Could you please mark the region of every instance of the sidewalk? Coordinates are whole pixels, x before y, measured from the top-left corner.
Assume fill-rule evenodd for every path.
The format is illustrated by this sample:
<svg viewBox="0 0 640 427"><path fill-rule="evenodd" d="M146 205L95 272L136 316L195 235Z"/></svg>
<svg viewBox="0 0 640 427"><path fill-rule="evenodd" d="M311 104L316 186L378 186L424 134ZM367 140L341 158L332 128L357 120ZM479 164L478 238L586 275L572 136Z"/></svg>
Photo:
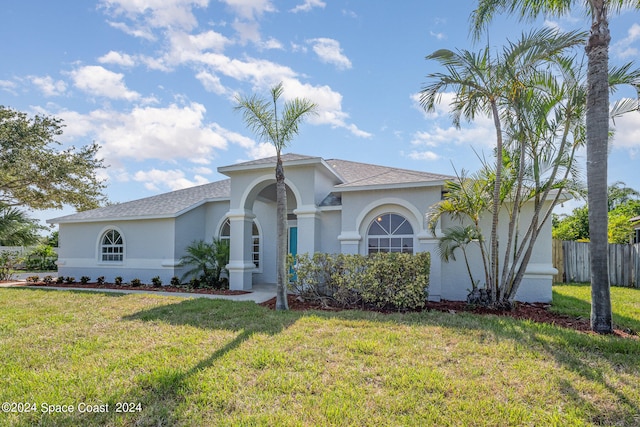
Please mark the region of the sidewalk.
<svg viewBox="0 0 640 427"><path fill-rule="evenodd" d="M46 286L25 286L25 281L16 281L14 282L0 283L0 288L17 287L23 287L31 289L61 290L64 291L80 291L118 293L133 294L144 294L190 298L198 298L221 299L235 301L252 301L258 304L267 301L276 296L276 287L272 284L256 284L249 293L238 295L224 295L206 294L182 292L169 292L141 290L100 289L92 288L77 288Z"/></svg>

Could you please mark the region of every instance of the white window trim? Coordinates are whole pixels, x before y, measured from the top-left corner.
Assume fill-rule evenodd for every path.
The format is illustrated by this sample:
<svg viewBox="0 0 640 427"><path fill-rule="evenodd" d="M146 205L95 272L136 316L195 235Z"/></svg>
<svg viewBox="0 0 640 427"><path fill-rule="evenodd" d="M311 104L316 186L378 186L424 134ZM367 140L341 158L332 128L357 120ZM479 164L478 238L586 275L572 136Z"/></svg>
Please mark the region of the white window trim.
<svg viewBox="0 0 640 427"><path fill-rule="evenodd" d="M259 267L256 267L254 271L257 273L262 273L264 260L263 253L263 238L264 234L261 226L257 218L253 218L253 224L255 224L258 231L258 235L256 236L252 234L251 238L252 256L251 262L253 262L253 241L254 237L258 237L258 251ZM230 245L231 236L222 236L222 229L228 221L230 224L230 219L227 217L223 218L218 227L217 238L223 240L229 240Z"/></svg>
<svg viewBox="0 0 640 427"><path fill-rule="evenodd" d="M368 224L366 229L365 242L365 250L366 254L370 254L369 239L372 238L386 238L391 239L395 238L406 239L411 239L412 245L411 252L406 252L402 250L397 253L409 253L413 254L416 253L416 238L415 227L411 223L410 219L404 215L400 213L392 211L387 211L374 216ZM412 229L412 234L401 234L395 235L391 234L387 235L370 235L369 232L372 226L378 218L386 216L387 215L395 215L401 217Z"/></svg>
<svg viewBox="0 0 640 427"><path fill-rule="evenodd" d="M97 243L96 248L96 254L97 264L100 265L117 266L125 264L126 257L127 247L125 236L121 229L115 226L107 226L102 229L98 235ZM111 231L111 230L115 231L119 234L122 241L122 260L118 261L104 261L102 255L103 240L107 232Z"/></svg>

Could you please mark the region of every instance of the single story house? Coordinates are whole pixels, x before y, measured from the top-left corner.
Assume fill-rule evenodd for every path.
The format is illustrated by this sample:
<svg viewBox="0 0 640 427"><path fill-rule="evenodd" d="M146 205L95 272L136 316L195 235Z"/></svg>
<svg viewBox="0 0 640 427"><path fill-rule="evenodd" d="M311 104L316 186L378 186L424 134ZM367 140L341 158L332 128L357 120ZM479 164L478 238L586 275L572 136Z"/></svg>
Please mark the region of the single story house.
<svg viewBox="0 0 640 427"><path fill-rule="evenodd" d="M640 216L635 216L637 217L634 217L629 220L633 229L633 233L631 237L631 242L629 243L635 244L640 243Z"/></svg>
<svg viewBox="0 0 640 427"><path fill-rule="evenodd" d="M126 282L136 277L146 284L158 275L166 285L173 276L181 277L186 268L180 263L187 247L196 240L230 239L230 260L228 268L231 289L248 290L256 283L275 283L276 202L275 179L275 156L218 168L228 179L53 219L47 222L59 225L59 275L96 278L103 275L108 282L120 275ZM461 255L456 262L442 263L438 253L438 240L427 229L425 214L432 205L442 199L443 184L453 176L341 160L285 153L283 157L287 188L289 253L312 253L316 252L362 254L379 251L417 252L428 251L432 254L429 299L464 300L471 286ZM539 238L517 298L521 301L551 302L552 278L556 271L552 266L551 249L551 224ZM480 255L472 253L472 268L482 277ZM449 225L444 219L439 230Z"/></svg>

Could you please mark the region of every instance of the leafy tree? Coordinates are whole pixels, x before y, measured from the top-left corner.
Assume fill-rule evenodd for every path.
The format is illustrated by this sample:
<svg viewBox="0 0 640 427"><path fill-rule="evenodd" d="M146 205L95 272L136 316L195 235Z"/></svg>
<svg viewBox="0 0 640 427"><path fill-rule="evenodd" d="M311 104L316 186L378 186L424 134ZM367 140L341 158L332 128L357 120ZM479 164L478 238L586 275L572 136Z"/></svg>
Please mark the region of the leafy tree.
<svg viewBox="0 0 640 427"><path fill-rule="evenodd" d="M552 233L552 237L555 239L577 241L582 240L584 241L589 239L588 207L586 205L574 209L571 214L559 219L553 228Z"/></svg>
<svg viewBox="0 0 640 427"><path fill-rule="evenodd" d="M39 231L43 229L36 221L30 218L22 211L13 207L4 206L0 206L0 246L28 246L37 243L40 238Z"/></svg>
<svg viewBox="0 0 640 427"><path fill-rule="evenodd" d="M575 4L584 6L591 19L590 34L586 46L588 61L587 79L588 83L586 114L587 166L587 176L591 245L592 249L590 253L592 300L591 329L599 333L612 333L613 329L608 269L607 202L607 168L609 125L609 71L608 58L610 39L608 16L609 10L618 11L624 7L640 9L640 3L635 0L478 0L478 5L471 18L473 30L477 36L496 13L505 12L518 15L522 18L533 19L542 14L558 16L568 13ZM626 107L637 108L637 103L628 103Z"/></svg>
<svg viewBox="0 0 640 427"><path fill-rule="evenodd" d="M450 203L450 197L458 198L457 192L451 193L431 213L431 224L448 209L450 214L457 209L476 224L480 212L491 212L490 245L483 251L486 285L492 303L505 308L511 306L529 260L537 237L551 213L547 201L551 199L551 206L559 201L560 190L569 188L575 171L572 165L575 151L582 141L582 131L584 99L578 76L574 73L571 59L563 56L565 51L583 42L581 33L561 33L546 29L524 34L518 42L509 44L499 55L492 54L488 47L479 52L439 50L426 58L440 62L447 72L429 74L432 83L421 90L421 104L428 111L432 111L444 91L452 89L456 92L450 106L454 124L459 127L462 117L472 121L476 115L485 114L493 119L496 134L495 165L486 165L476 178L474 187L459 179L457 185L474 190L461 192L464 203ZM499 215L503 208L509 213L508 233L501 270L498 236ZM522 206L529 202L534 202L534 213L523 233L519 231ZM471 208L467 202L479 203Z"/></svg>
<svg viewBox="0 0 640 427"><path fill-rule="evenodd" d="M29 118L26 114L0 105L0 205L12 207L21 205L36 209L60 208L65 204L71 205L80 210L95 208L105 199L103 194L104 184L96 175L96 171L104 167L101 160L95 159L99 146L92 144L77 150L73 147L59 151L60 143L55 140L62 134L63 125L60 119L39 115Z"/></svg>
<svg viewBox="0 0 640 427"><path fill-rule="evenodd" d="M262 99L255 95L248 97L237 96L235 109L242 112L244 121L247 127L261 139L270 142L275 147L277 156L275 174L276 181L277 235L276 273L277 279L276 310L288 310L288 305L286 292L288 277L286 265L287 259L287 223L285 174L281 158L281 151L286 148L298 133L300 124L308 114L316 114L317 105L309 100L296 98L285 103L281 116L278 116L278 101L283 92L283 84L279 83L271 89L271 99Z"/></svg>
<svg viewBox="0 0 640 427"><path fill-rule="evenodd" d="M618 243L623 244L629 242L629 237L633 231L630 221L631 218L640 215L640 193L633 189L625 186L625 184L618 181L608 187L608 204L611 208L608 213L608 239L609 243ZM588 205L584 205L573 210L571 215L567 215L563 218L557 218L553 226L553 238L563 240L589 240L589 228Z"/></svg>

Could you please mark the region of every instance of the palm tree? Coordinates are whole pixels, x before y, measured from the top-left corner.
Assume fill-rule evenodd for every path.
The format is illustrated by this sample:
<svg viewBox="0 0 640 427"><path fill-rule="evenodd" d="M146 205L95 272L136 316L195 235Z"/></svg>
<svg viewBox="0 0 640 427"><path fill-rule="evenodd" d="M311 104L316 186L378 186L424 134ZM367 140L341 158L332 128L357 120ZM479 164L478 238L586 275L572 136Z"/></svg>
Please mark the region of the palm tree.
<svg viewBox="0 0 640 427"><path fill-rule="evenodd" d="M243 113L243 119L248 128L262 140L270 142L275 147L277 156L275 173L276 183L277 231L276 278L277 282L276 305L276 310L288 310L288 305L286 291L286 285L288 278L286 266L287 256L287 210L285 176L281 158L281 153L298 133L299 126L306 116L310 114L316 114L317 105L309 100L298 98L285 102L282 116L278 117L278 100L283 92L283 84L281 82L271 89L271 99L263 99L256 96L247 97L237 96L235 109Z"/></svg>
<svg viewBox="0 0 640 427"><path fill-rule="evenodd" d="M28 217L26 213L16 208L4 205L0 205L0 245L5 246L28 246L34 244L40 239L39 232L43 227L39 226L36 221Z"/></svg>
<svg viewBox="0 0 640 427"><path fill-rule="evenodd" d="M607 204L607 167L609 124L609 73L608 57L610 38L608 15L609 9L618 10L626 6L640 8L639 0L478 0L478 7L472 14L472 29L477 37L496 12L505 12L518 14L522 18L534 19L543 13L559 16L569 12L572 6L577 3L584 5L591 17L590 35L586 45L588 61L587 81L588 85L586 116L587 163L587 183L591 245L590 253L592 306L591 313L591 329L599 333L613 333L608 267Z"/></svg>
<svg viewBox="0 0 640 427"><path fill-rule="evenodd" d="M503 197L503 156L505 151L504 124L518 123L518 105L523 108L532 104L532 86L545 83L549 76L538 71L538 66L563 60L562 55L565 50L581 42L583 36L579 33L561 33L547 29L532 32L523 36L519 42L509 44L501 54L492 56L491 52L487 46L478 53L462 50L455 52L445 49L439 50L428 56L427 60L435 60L445 67L446 72L429 74L428 78L434 82L421 89L421 105L428 111L434 110L443 92L449 89L455 90L455 96L450 106L454 124L459 128L461 119L473 120L478 114L485 114L493 119L496 134L495 165L492 169L492 202L488 208L492 215L486 284L494 303L501 298L501 283L499 273L499 253L498 228L500 208ZM512 136L513 132L508 130L507 136Z"/></svg>

